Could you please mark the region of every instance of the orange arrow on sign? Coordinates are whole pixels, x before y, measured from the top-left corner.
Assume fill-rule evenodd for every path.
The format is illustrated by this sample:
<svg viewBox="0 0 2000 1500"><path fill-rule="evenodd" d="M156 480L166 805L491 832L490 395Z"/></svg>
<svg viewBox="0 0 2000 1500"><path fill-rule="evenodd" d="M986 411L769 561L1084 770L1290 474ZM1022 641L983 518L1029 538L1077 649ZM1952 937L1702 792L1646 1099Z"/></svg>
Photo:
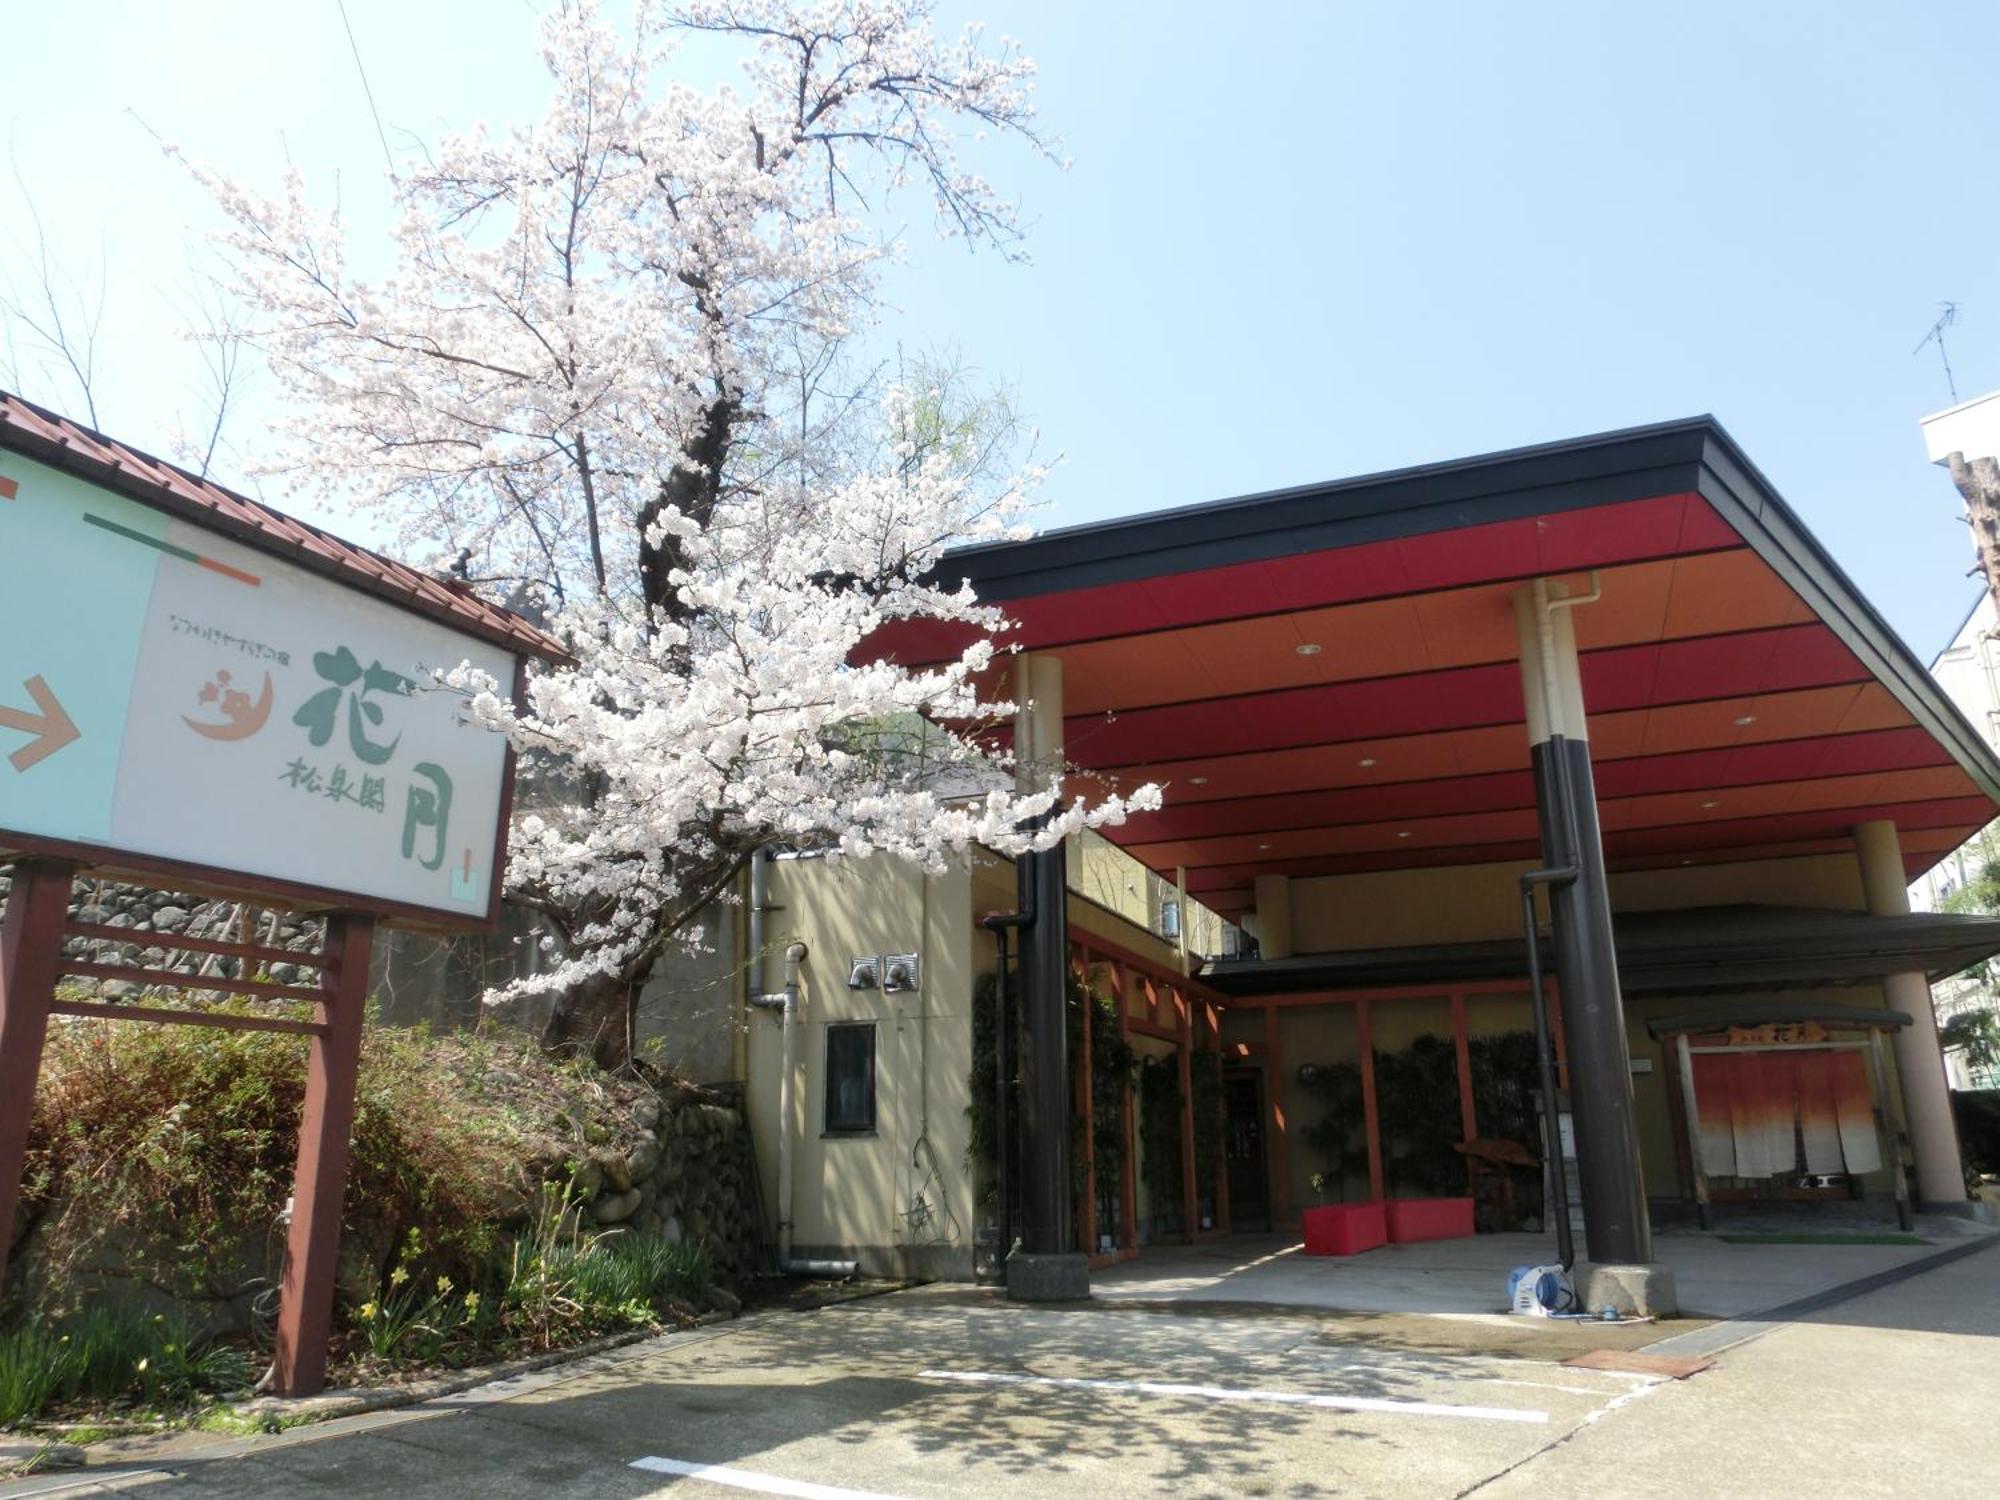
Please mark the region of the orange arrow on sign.
<svg viewBox="0 0 2000 1500"><path fill-rule="evenodd" d="M9 758L17 772L23 772L80 738L80 732L42 677L38 675L26 680L24 685L40 712L34 713L0 706L0 727L20 731L35 736L28 744L13 752Z"/></svg>

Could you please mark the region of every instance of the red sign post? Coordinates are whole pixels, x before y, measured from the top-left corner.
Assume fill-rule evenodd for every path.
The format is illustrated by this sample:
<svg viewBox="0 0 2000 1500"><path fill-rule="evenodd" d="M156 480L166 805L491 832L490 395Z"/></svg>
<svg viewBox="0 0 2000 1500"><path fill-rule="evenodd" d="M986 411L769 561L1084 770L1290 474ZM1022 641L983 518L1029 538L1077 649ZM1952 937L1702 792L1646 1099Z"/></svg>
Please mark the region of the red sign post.
<svg viewBox="0 0 2000 1500"><path fill-rule="evenodd" d="M0 862L13 861L13 885L0 925L0 1225L12 1232L40 1065L52 1016L192 1025L307 1036L309 1057L279 1318L274 1386L282 1395L310 1394L324 1385L372 940L379 919L435 931L491 931L496 925L515 761L502 740L460 719L450 698L422 691L422 674L468 662L519 691L525 657L561 655L548 636L476 596L347 544L0 392L0 609L21 612L20 630L0 618ZM318 953L70 920L73 877L83 871L324 917L324 945ZM57 990L63 978L312 1005L311 1019L99 999ZM145 968L148 944L238 960L235 976ZM317 971L315 984L281 984L253 976L278 963Z"/></svg>

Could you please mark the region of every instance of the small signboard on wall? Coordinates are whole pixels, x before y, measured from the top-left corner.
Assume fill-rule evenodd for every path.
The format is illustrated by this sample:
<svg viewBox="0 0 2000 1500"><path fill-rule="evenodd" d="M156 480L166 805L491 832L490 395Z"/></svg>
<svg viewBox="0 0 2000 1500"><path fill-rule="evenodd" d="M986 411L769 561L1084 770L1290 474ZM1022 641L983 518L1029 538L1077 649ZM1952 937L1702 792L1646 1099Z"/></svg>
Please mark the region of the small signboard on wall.
<svg viewBox="0 0 2000 1500"><path fill-rule="evenodd" d="M455 926L492 919L508 763L504 736L464 722L458 695L424 688L430 671L469 661L504 686L514 682L518 658L504 648L11 451L0 454L0 850L53 851L115 865L120 852L223 884L230 875L296 887L355 907L435 913Z"/></svg>

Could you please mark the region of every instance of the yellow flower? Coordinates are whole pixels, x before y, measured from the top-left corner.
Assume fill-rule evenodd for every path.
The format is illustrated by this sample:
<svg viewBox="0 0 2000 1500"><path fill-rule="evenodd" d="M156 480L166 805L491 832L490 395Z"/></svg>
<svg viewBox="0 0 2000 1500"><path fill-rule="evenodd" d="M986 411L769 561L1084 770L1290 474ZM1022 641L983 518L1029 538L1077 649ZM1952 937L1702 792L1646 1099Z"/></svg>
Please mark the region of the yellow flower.
<svg viewBox="0 0 2000 1500"><path fill-rule="evenodd" d="M359 1317L364 1321L372 1321L377 1316L378 1310L377 1304L372 1300L363 1304L358 1311Z"/></svg>
<svg viewBox="0 0 2000 1500"><path fill-rule="evenodd" d="M479 1305L479 1297L476 1291L468 1291L465 1297L465 1310L468 1315L476 1315Z"/></svg>
<svg viewBox="0 0 2000 1500"><path fill-rule="evenodd" d="M448 1295L453 1289L453 1281L446 1275L440 1275L437 1279L436 1285L437 1291L440 1296Z"/></svg>
<svg viewBox="0 0 2000 1500"><path fill-rule="evenodd" d="M389 1279L392 1286L402 1286L408 1279L408 1271L404 1266L399 1265L392 1270Z"/></svg>

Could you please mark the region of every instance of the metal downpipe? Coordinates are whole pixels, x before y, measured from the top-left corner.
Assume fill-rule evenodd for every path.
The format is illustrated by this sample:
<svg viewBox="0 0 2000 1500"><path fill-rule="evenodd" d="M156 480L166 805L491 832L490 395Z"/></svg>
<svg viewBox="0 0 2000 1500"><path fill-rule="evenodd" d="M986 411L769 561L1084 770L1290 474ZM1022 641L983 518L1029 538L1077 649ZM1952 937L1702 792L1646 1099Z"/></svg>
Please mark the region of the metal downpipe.
<svg viewBox="0 0 2000 1500"><path fill-rule="evenodd" d="M794 1187L794 1114L796 1106L797 1041L800 998L800 967L808 952L805 943L794 941L785 949L786 977L783 992L752 996L752 1005L781 1011L781 1072L779 1105L780 1125L778 1141L778 1268L782 1274L852 1279L858 1272L858 1261L799 1259L792 1256Z"/></svg>

